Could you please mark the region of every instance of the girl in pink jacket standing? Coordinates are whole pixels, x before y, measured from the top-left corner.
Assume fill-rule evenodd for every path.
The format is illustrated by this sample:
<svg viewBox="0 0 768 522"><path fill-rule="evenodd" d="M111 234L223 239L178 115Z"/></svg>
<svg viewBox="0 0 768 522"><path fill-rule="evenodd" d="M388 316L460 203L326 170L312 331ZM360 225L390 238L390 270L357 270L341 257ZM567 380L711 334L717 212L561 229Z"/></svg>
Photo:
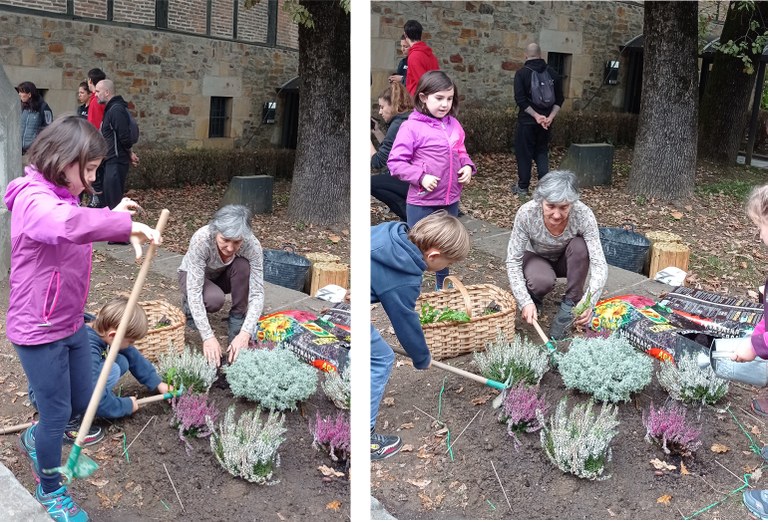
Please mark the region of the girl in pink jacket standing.
<svg viewBox="0 0 768 522"><path fill-rule="evenodd" d="M455 84L443 71L428 71L421 77L414 98L414 110L408 120L402 123L389 155L387 166L392 176L407 182L410 186L406 200L407 224L412 226L420 220L438 210L444 209L453 216L458 216L460 195L463 185L468 184L476 171L474 164L468 155L464 144L465 134L461 125L455 117L458 111L458 94ZM445 268L436 272L436 289L441 289L449 270Z"/></svg>
<svg viewBox="0 0 768 522"><path fill-rule="evenodd" d="M6 333L17 353L37 403L39 421L21 434L20 447L31 462L35 476L39 481L34 495L55 521L82 522L89 520L87 514L71 498L58 472L49 471L60 466L65 427L73 414L77 415L85 410L93 390L90 349L84 319L91 272L92 241L132 241L139 257L141 253L140 242L149 239L159 244L160 238L154 229L130 219L138 205L126 197L114 210L80 207L78 198L83 191L91 192L96 170L107 152L107 146L99 131L84 119L72 115L58 118L41 132L28 151L29 164L23 176L8 183L4 201L11 214L11 248L10 295L6 323Z"/></svg>

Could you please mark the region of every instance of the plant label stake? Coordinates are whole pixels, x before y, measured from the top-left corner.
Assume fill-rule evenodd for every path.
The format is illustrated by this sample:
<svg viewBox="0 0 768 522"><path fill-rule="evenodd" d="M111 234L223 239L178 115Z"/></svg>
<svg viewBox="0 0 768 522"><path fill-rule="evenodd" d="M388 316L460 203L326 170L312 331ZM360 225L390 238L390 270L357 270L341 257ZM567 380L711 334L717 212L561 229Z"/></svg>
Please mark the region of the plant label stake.
<svg viewBox="0 0 768 522"><path fill-rule="evenodd" d="M131 315L138 302L139 295L149 270L151 261L155 254L158 245L151 241L147 252L129 298L126 308L110 347L103 367L96 384L84 416L76 439L65 465L57 468L44 470L44 473L49 474L58 472L62 474L66 484L70 484L73 478L84 478L89 476L98 468L98 464L86 455L81 455L83 441L87 435L93 420L105 387L109 372L118 354L120 345L124 338ZM170 212L163 208L155 230L161 235L167 223Z"/></svg>

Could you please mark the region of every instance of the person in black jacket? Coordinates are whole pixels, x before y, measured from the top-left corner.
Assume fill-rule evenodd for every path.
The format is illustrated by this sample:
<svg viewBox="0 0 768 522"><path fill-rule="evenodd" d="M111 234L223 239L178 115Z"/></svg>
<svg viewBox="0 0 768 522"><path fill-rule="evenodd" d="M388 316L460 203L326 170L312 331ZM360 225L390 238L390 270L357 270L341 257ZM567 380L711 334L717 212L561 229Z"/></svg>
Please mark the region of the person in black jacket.
<svg viewBox="0 0 768 522"><path fill-rule="evenodd" d="M108 153L104 160L103 198L104 205L112 209L119 204L122 199L130 163L133 161L134 155L131 149L132 145L130 127L130 120L126 103L122 97L115 94L114 84L109 78L101 81L96 85L95 94L100 104L106 105L104 116L101 125L101 133L107 143Z"/></svg>
<svg viewBox="0 0 768 522"><path fill-rule="evenodd" d="M519 108L515 148L518 171L518 183L512 185L512 193L520 195L528 195L528 189L531 179L532 163L535 159L539 180L548 172L548 148L550 137L550 126L562 106L564 99L561 77L541 58L541 50L538 44L532 43L526 47L524 67L517 71L514 77L514 88L515 100ZM532 100L531 89L531 80L533 72L541 73L546 70L554 81L554 104L548 107L535 105Z"/></svg>

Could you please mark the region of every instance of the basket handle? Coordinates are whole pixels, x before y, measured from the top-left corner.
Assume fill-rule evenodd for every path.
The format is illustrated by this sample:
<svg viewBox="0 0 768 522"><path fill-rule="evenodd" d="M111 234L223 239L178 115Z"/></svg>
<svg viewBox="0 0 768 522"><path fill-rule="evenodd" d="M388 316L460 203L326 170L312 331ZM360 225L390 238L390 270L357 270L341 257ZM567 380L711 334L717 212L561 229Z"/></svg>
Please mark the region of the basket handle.
<svg viewBox="0 0 768 522"><path fill-rule="evenodd" d="M626 221L620 226L626 231L630 231L634 233L635 231L635 224L631 222Z"/></svg>
<svg viewBox="0 0 768 522"><path fill-rule="evenodd" d="M281 251L282 250L291 253L295 253L295 245L288 243L283 244Z"/></svg>
<svg viewBox="0 0 768 522"><path fill-rule="evenodd" d="M471 301L468 292L466 288L459 279L454 276L447 276L444 280L443 286L443 290L447 290L449 282L453 284L453 288L458 290L462 295L464 302L467 315L472 319L471 305Z"/></svg>

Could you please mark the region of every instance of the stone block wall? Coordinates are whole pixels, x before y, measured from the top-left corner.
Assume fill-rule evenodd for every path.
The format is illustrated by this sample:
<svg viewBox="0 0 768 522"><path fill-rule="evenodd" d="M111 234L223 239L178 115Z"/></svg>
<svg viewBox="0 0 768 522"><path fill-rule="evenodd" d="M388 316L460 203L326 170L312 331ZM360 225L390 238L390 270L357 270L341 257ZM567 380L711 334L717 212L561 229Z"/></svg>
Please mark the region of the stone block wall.
<svg viewBox="0 0 768 522"><path fill-rule="evenodd" d="M550 51L569 55L570 76L565 79L566 109L581 108L589 102L589 110L617 110L621 108L624 94L622 82L625 67L620 68L620 85L602 85L607 60L622 60L618 48L643 32L643 3L631 1L546 1L526 2L454 1L392 2L372 1L371 6L372 69L373 81L371 92L372 105L376 95L387 86L387 76L393 72L399 59L399 41L405 21L412 18L420 21L424 28L423 40L434 50L442 68L457 82L462 104L499 107L514 106L513 80L515 72L523 66L525 45L534 41L540 43L546 60Z"/></svg>

